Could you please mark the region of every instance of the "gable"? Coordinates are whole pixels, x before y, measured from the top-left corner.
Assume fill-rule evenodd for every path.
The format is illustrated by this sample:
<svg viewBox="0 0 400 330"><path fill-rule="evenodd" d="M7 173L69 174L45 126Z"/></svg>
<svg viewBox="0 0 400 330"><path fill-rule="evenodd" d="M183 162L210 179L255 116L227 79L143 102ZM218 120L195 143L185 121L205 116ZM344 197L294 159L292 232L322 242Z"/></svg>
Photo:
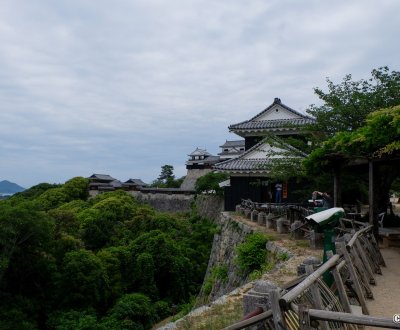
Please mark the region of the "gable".
<svg viewBox="0 0 400 330"><path fill-rule="evenodd" d="M278 154L273 155L275 154L273 153L281 153L286 151L288 151L281 148L271 146L269 143L263 143L251 150L247 153L242 156L241 159L245 159L249 160L254 159L278 158L280 158L283 156Z"/></svg>
<svg viewBox="0 0 400 330"><path fill-rule="evenodd" d="M302 117L292 111L285 109L282 105L278 104L274 104L271 108L266 111L261 113L256 117L252 120L255 121L275 120L288 119L301 119Z"/></svg>

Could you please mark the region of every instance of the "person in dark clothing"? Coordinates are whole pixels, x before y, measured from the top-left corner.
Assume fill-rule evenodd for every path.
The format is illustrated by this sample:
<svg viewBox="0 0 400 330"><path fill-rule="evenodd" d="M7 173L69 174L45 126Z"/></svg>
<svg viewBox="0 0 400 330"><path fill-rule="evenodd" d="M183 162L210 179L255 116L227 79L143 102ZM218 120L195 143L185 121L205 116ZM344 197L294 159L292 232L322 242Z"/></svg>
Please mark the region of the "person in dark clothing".
<svg viewBox="0 0 400 330"><path fill-rule="evenodd" d="M278 183L280 182L276 183L275 188L275 203L281 203L282 199L282 183Z"/></svg>
<svg viewBox="0 0 400 330"><path fill-rule="evenodd" d="M333 200L330 193L328 192L324 192L314 191L313 194L313 196L322 196L320 197L324 200L323 201L322 207L332 208L333 206Z"/></svg>

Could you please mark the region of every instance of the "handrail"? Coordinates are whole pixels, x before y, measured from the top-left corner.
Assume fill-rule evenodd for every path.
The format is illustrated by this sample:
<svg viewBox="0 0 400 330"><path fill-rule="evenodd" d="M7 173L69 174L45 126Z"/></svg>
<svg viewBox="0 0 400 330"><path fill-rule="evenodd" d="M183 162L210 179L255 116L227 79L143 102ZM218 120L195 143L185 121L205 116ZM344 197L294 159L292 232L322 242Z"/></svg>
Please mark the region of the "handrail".
<svg viewBox="0 0 400 330"><path fill-rule="evenodd" d="M361 229L354 233L354 234L350 240L346 245L346 249L349 251L350 251L352 247L355 243L358 238L358 236L367 231L373 228L373 227L374 226L370 225L366 227Z"/></svg>
<svg viewBox="0 0 400 330"><path fill-rule="evenodd" d="M346 246L345 242L341 242L340 254L332 255L328 260L289 291L285 293L282 297L277 296L271 301L272 305L272 309L224 328L224 330L237 330L257 323L263 321L272 316L276 323L276 313L291 310L298 314L300 306L294 303L295 299L302 295L308 288L312 289L316 282L323 274L332 269L337 273L346 265L354 271L350 275L351 280L355 283L359 283L354 268L352 259L349 255L355 253L354 258L359 268L361 260L364 260L364 265L369 266L365 262L365 255L358 256L358 253L363 253L359 240L361 236L372 229L373 225L367 225L353 234ZM400 324L396 324L392 319L388 318L365 315L356 315L349 313L350 308L346 309L346 312L329 311L322 309L310 309L304 306L301 306L302 313L309 319L347 323L374 326L383 328L400 329ZM360 287L357 294L364 312L364 295ZM360 274L367 279L371 280L372 269L367 273ZM355 250L351 249L354 245L357 249ZM343 284L340 290L344 290ZM341 284L342 278L338 280ZM276 295L275 291L271 292ZM369 314L367 310L365 314ZM246 316L250 317L250 313ZM323 306L316 306L319 308Z"/></svg>
<svg viewBox="0 0 400 330"><path fill-rule="evenodd" d="M339 254L335 254L311 274L306 277L303 282L298 285L281 297L279 301L279 305L285 310L289 309L290 303L308 288L315 282L317 281L319 277L323 275L328 270L336 265L340 258Z"/></svg>
<svg viewBox="0 0 400 330"><path fill-rule="evenodd" d="M390 318L377 317L366 315L356 315L348 313L340 312L335 312L323 310L309 309L308 312L311 318L319 320L332 321L347 323L362 325L377 326L383 328L396 329L400 329L400 323L396 323Z"/></svg>
<svg viewBox="0 0 400 330"><path fill-rule="evenodd" d="M253 325L257 323L265 320L271 317L272 317L272 310L268 310L258 315L246 320L240 321L234 324L227 327L223 328L223 330L237 330L242 329L249 326Z"/></svg>

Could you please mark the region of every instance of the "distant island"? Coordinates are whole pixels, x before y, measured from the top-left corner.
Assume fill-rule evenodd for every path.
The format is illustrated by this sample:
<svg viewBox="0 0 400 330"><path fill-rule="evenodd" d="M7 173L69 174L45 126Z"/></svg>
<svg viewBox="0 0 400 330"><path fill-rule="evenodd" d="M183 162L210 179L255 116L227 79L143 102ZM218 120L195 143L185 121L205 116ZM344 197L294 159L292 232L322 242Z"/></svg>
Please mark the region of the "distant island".
<svg viewBox="0 0 400 330"><path fill-rule="evenodd" d="M9 196L19 192L21 192L25 190L26 189L22 187L15 183L11 182L7 180L2 180L4 181L0 181L0 197Z"/></svg>

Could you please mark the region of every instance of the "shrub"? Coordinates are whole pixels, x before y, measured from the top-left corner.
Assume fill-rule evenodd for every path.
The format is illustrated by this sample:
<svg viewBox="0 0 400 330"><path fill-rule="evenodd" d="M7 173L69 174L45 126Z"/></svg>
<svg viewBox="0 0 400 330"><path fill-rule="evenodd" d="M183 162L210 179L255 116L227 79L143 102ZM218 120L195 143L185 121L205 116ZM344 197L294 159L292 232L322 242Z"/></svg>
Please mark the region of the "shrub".
<svg viewBox="0 0 400 330"><path fill-rule="evenodd" d="M247 236L244 242L240 244L236 247L236 253L237 255L236 262L239 267L243 272L248 273L252 272L252 271L261 269L262 265L265 263L267 254L266 245L268 238L264 234L260 233L254 233Z"/></svg>

